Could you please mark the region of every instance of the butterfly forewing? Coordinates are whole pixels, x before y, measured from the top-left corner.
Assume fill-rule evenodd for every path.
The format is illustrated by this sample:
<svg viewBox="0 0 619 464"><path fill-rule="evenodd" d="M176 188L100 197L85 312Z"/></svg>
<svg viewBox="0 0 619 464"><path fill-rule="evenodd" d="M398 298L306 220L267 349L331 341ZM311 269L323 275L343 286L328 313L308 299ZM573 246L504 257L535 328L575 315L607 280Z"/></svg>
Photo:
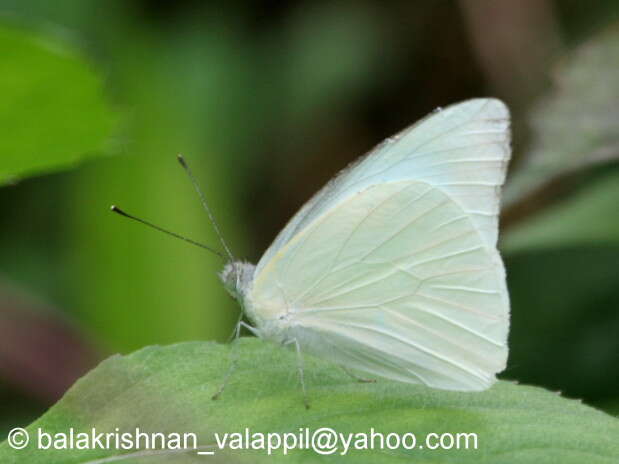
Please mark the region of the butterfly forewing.
<svg viewBox="0 0 619 464"><path fill-rule="evenodd" d="M267 319L286 314L288 335L298 340L302 350L376 375L448 389L475 390L487 388L505 365L509 306L503 267L496 245L499 189L504 180L509 151L508 112L498 100L471 100L435 113L382 145L326 186L291 220L259 263L249 297L254 310Z"/></svg>

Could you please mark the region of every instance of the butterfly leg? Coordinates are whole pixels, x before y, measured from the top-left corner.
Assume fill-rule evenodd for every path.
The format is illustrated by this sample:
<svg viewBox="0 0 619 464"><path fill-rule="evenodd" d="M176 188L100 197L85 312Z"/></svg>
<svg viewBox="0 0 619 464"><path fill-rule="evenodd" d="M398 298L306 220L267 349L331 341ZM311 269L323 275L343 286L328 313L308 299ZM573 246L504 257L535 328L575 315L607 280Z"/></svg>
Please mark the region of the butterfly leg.
<svg viewBox="0 0 619 464"><path fill-rule="evenodd" d="M340 366L344 372L354 379L361 383L376 383L376 379L368 379L360 377L351 372L350 370L343 366Z"/></svg>
<svg viewBox="0 0 619 464"><path fill-rule="evenodd" d="M238 359L237 351L235 348L240 337L240 332L242 327L246 328L251 332L255 334L255 329L240 319L239 320L233 332L230 343L231 343L231 359L229 367L224 377L224 379L220 387L217 391L212 397L212 401L218 399L223 392L236 366Z"/></svg>
<svg viewBox="0 0 619 464"><path fill-rule="evenodd" d="M283 342L283 346L290 344L294 344L295 346L297 357L297 364L299 379L302 388L304 404L306 409L310 409L310 406L307 394L304 378L304 371L303 360L300 345L297 339L296 338Z"/></svg>

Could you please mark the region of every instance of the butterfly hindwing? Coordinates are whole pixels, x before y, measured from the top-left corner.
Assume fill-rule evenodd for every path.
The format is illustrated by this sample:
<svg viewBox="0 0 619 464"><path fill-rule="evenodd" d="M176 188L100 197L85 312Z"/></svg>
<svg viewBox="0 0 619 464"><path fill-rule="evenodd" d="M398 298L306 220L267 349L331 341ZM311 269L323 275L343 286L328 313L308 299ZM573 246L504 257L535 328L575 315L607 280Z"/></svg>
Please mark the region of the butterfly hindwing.
<svg viewBox="0 0 619 464"><path fill-rule="evenodd" d="M264 321L286 315L289 331L303 350L376 375L448 389L477 390L487 388L505 365L509 307L503 265L496 248L499 189L504 180L509 151L509 117L506 107L498 100L478 98L436 112L381 145L328 184L293 217L258 264L249 296L252 306Z"/></svg>
<svg viewBox="0 0 619 464"><path fill-rule="evenodd" d="M258 307L288 307L295 336L300 341L302 350L319 355L329 345L328 357L345 365L395 379L422 383L439 388L473 390L483 389L492 383L494 376L505 365L508 303L499 255L486 244L470 217L443 192L423 182L399 181L372 186L345 201L293 238L254 281L251 300Z"/></svg>

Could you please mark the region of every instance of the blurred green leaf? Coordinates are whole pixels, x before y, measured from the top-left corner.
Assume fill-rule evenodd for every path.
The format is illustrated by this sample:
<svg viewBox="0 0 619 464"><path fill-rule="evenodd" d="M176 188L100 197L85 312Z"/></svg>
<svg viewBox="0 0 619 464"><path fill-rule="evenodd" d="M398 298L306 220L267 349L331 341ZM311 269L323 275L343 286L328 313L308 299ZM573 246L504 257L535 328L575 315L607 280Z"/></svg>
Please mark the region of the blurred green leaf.
<svg viewBox="0 0 619 464"><path fill-rule="evenodd" d="M512 309L509 364L505 376L552 389L559 389L567 395L591 401L609 400L617 397L619 390L619 366L617 355L619 351L619 294L617 290L617 264L619 260L619 245L611 246L588 246L539 249L507 255L506 262Z"/></svg>
<svg viewBox="0 0 619 464"><path fill-rule="evenodd" d="M238 316L239 308L224 290L216 274L224 265L217 256L111 214L108 207L114 203L131 213L215 247L219 243L199 200L186 175L176 161L175 154L182 153L191 165L227 240L236 256L244 256L245 230L240 221L239 198L245 185L236 177L243 157L249 157L254 146L245 144L248 129L242 104L246 92L251 90L242 77L252 75L244 66L244 56L227 27L214 24L209 28L190 27L181 23L179 33L157 34L137 27L115 37L125 46L116 52L114 76L120 96L131 106L129 156L101 159L73 173L73 187L70 203L67 261L72 274L75 315L110 351L132 351L146 345L201 339L227 339Z"/></svg>
<svg viewBox="0 0 619 464"><path fill-rule="evenodd" d="M619 365L616 360L619 349L619 313L615 310L619 305L617 266L619 259L619 216L616 211L619 197L619 170L615 169L583 182L576 192L508 230L501 240L501 249L505 253L509 288L512 302L511 347L508 375L526 382L564 391L568 396L576 396L590 401L609 400L616 397L619 390Z"/></svg>
<svg viewBox="0 0 619 464"><path fill-rule="evenodd" d="M285 118L281 123L303 125L313 120L318 113L321 118L332 118L339 114L340 108L350 102L355 94L368 88L378 72L381 55L380 45L385 39L381 32L379 15L365 4L327 3L301 6L291 16L287 26L270 51L268 66L278 56L282 65L270 67L276 73L272 79L283 79L278 92L272 96L275 104L281 105Z"/></svg>
<svg viewBox="0 0 619 464"><path fill-rule="evenodd" d="M2 66L0 74L0 91L3 103L0 112L0 126L3 134L0 140L0 184L13 181L24 176L49 172L70 167L80 160L100 154L104 149L105 143L115 124L114 116L104 99L101 80L84 60L74 51L69 49L67 45L25 30L3 25L0 29L0 48L2 52Z"/></svg>
<svg viewBox="0 0 619 464"><path fill-rule="evenodd" d="M247 426L252 432L297 432L302 427L313 429L328 427L345 434L367 432L372 428L385 434L413 432L422 441L427 433L478 433L478 449L357 450L336 458L339 462L382 463L407 461L509 464L528 463L612 463L619 457L619 421L599 411L542 389L502 382L483 393L446 392L381 379L375 384L359 384L329 362L306 358L306 379L312 404L310 411L305 410L295 373L296 354L256 339L241 339L239 348L239 366L222 398L216 402L209 399L219 386L227 370L230 352L227 346L210 343L191 342L165 347L149 347L125 357L113 356L75 384L62 400L27 429L33 435L38 427L49 433L66 432L73 426L77 431L88 431L95 426L98 432L119 430L132 432L137 427L146 432L194 432L200 435L199 446L215 445L214 432L243 432ZM81 463L118 454L99 450L37 451L32 444L22 451L11 450L6 442L0 446L1 462L58 463ZM213 458L227 462L330 462L335 458L321 457L311 450L297 450L284 457L280 452L270 457L264 452L246 453L216 450ZM185 454L167 454L142 459L125 457L124 462L151 462L186 463L198 458L193 451Z"/></svg>
<svg viewBox="0 0 619 464"><path fill-rule="evenodd" d="M521 163L512 173L504 193L504 204L508 206L526 197L553 179L596 163L617 159L619 155L619 133L617 126L619 115L619 25L615 25L592 39L579 48L558 67L555 74L555 87L552 93L538 103L530 117L533 133L531 146Z"/></svg>
<svg viewBox="0 0 619 464"><path fill-rule="evenodd" d="M619 213L617 215L619 195L619 169L593 181L588 182L582 189L562 201L547 208L542 212L509 229L502 239L500 248L507 253L515 253L520 251L564 246L591 245L610 245L619 243Z"/></svg>

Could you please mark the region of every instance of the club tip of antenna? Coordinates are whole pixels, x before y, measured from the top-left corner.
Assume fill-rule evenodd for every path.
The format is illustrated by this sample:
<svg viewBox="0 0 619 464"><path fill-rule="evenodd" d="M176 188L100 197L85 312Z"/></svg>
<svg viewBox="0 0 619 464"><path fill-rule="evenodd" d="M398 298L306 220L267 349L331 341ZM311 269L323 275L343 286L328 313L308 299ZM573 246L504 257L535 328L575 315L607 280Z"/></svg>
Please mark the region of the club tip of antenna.
<svg viewBox="0 0 619 464"><path fill-rule="evenodd" d="M115 205L111 205L110 208L111 211L119 214L122 215L126 216L126 213L118 207Z"/></svg>
<svg viewBox="0 0 619 464"><path fill-rule="evenodd" d="M186 167L186 163L184 158L182 154L178 154L177 157L178 162L184 167Z"/></svg>

